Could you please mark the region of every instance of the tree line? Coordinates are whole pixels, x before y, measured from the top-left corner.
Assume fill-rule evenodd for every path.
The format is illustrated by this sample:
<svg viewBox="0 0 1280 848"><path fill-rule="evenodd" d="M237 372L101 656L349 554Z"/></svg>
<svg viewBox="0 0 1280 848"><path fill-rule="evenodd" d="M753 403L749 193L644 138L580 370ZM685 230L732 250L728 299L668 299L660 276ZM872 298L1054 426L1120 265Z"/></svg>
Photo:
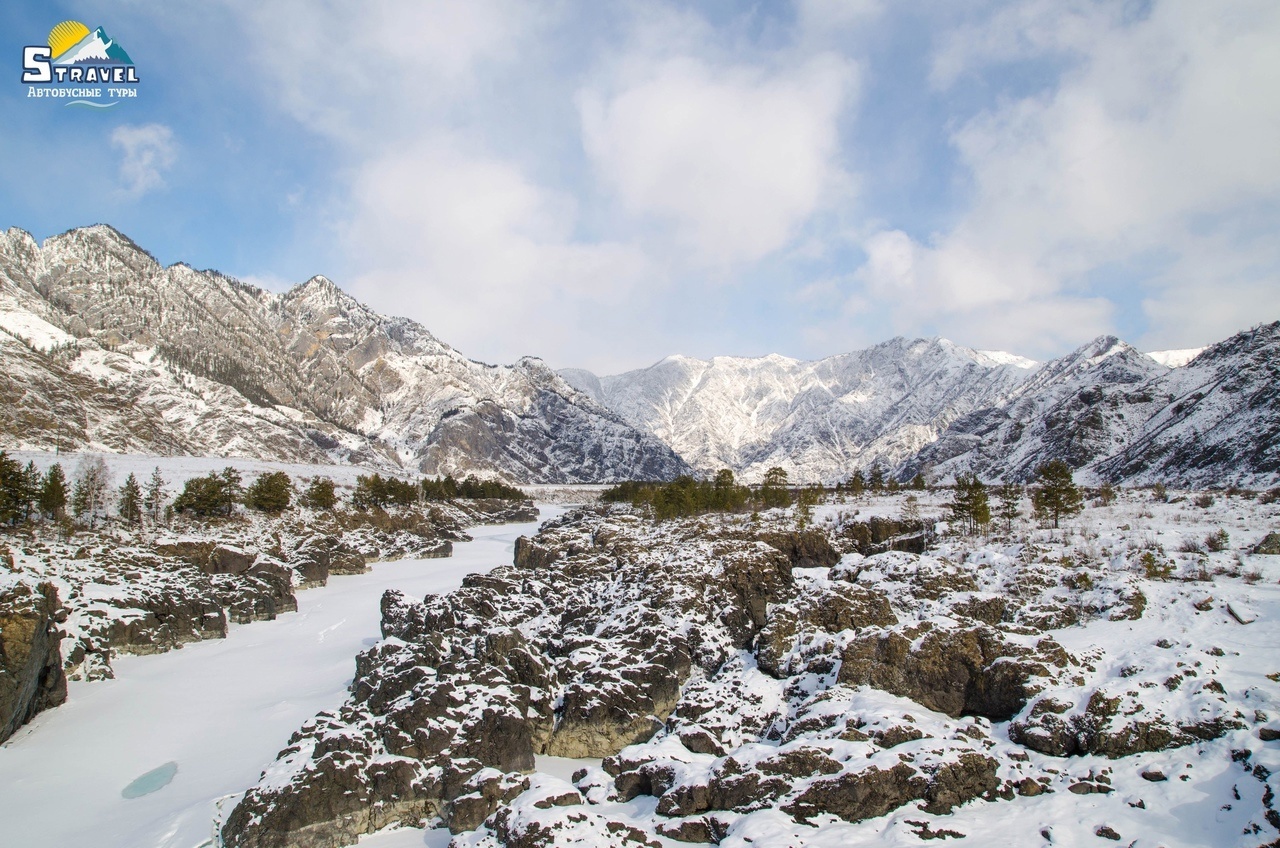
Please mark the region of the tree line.
<svg viewBox="0 0 1280 848"><path fill-rule="evenodd" d="M294 481L284 471L264 472L246 486L239 471L232 467L186 480L180 493L170 501L166 494L167 483L158 465L147 480L141 481L131 472L119 487L113 487L109 467L100 455L83 456L70 479L59 462L41 473L31 461L24 466L0 449L0 526L14 526L38 520L66 521L72 516L92 528L114 508L116 516L126 523L139 524L146 518L156 525L177 513L203 518L232 516L239 506L276 516L295 504L315 510L332 510L340 504L334 481L321 475L311 479L301 491L295 491ZM447 476L411 482L375 474L359 477L349 502L353 509L364 510L445 500L490 498L510 500L525 500L523 491L498 481Z"/></svg>
<svg viewBox="0 0 1280 848"><path fill-rule="evenodd" d="M625 502L636 506L647 505L658 520L716 512L739 512L789 506L799 494L789 489L787 473L782 467L773 467L767 471L760 485L755 487L739 484L730 469L720 469L712 479L699 481L685 474L670 482L628 481L616 485L600 494L603 502Z"/></svg>

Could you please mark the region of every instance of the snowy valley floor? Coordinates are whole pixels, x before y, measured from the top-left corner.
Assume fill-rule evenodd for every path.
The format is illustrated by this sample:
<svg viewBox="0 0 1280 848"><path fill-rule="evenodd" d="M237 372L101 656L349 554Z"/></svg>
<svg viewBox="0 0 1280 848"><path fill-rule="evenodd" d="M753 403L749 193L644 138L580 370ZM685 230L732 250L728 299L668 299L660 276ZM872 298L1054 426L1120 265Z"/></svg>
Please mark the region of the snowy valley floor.
<svg viewBox="0 0 1280 848"><path fill-rule="evenodd" d="M342 703L353 674L355 654L379 640L379 602L385 588L396 588L415 598L456 588L463 576L510 562L515 537L535 532L537 524L477 527L469 531L476 541L456 543L452 558L377 562L367 574L332 577L328 586L298 592L299 610L270 621L232 626L227 638L204 641L156 656L120 656L113 662L116 680L71 683L68 702L37 716L0 749L0 844L33 848L73 846L100 848L193 848L210 840L218 800L236 797L254 783L295 728L318 711ZM171 782L157 791L130 800L121 791L137 778L172 761L178 765ZM543 519L559 510L543 508Z"/></svg>

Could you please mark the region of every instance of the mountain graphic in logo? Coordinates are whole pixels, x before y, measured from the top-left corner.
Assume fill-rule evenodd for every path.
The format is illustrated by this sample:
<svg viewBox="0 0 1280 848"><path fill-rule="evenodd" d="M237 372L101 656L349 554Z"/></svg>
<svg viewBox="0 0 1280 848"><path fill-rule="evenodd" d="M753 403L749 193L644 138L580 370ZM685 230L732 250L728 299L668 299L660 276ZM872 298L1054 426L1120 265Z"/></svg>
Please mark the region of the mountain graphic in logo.
<svg viewBox="0 0 1280 848"><path fill-rule="evenodd" d="M101 26L91 32L86 25L78 21L64 21L51 29L48 42L54 65L66 65L89 64L100 65L111 64L130 65L134 64L126 51L109 37Z"/></svg>

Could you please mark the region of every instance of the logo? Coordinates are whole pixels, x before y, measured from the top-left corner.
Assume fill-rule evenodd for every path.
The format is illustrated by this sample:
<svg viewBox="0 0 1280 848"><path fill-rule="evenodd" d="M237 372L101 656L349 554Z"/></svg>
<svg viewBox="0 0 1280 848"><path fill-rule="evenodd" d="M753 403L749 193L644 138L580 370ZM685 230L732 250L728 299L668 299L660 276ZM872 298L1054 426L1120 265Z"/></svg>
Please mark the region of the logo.
<svg viewBox="0 0 1280 848"><path fill-rule="evenodd" d="M110 108L129 98L137 97L139 80L135 65L127 52L100 26L92 31L80 21L63 21L50 31L46 45L31 45L23 48L23 71L21 81L27 85L27 98L47 98L65 101L65 105Z"/></svg>

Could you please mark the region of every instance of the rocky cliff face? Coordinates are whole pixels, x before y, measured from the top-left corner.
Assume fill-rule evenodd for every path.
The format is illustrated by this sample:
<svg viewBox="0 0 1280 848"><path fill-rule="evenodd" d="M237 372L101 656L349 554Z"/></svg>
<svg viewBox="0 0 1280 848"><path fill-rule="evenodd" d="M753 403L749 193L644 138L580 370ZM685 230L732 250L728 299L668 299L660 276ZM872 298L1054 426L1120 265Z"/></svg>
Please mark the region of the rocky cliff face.
<svg viewBox="0 0 1280 848"><path fill-rule="evenodd" d="M411 320L378 316L321 276L279 295L182 264L165 267L111 227L97 226L67 232L40 244L18 229L0 235L0 400L0 444L15 447L228 455L288 461L339 462L443 473L492 473L520 482L594 482L636 477L672 477L687 468L661 441L634 428L574 389L535 358L508 367L470 361Z"/></svg>
<svg viewBox="0 0 1280 848"><path fill-rule="evenodd" d="M67 698L67 684L63 670L57 614L60 608L56 588L49 583L15 579L11 576L0 577L0 645L0 743L10 737L20 727L41 711L59 705ZM0 549L0 556L9 557L7 549Z"/></svg>

